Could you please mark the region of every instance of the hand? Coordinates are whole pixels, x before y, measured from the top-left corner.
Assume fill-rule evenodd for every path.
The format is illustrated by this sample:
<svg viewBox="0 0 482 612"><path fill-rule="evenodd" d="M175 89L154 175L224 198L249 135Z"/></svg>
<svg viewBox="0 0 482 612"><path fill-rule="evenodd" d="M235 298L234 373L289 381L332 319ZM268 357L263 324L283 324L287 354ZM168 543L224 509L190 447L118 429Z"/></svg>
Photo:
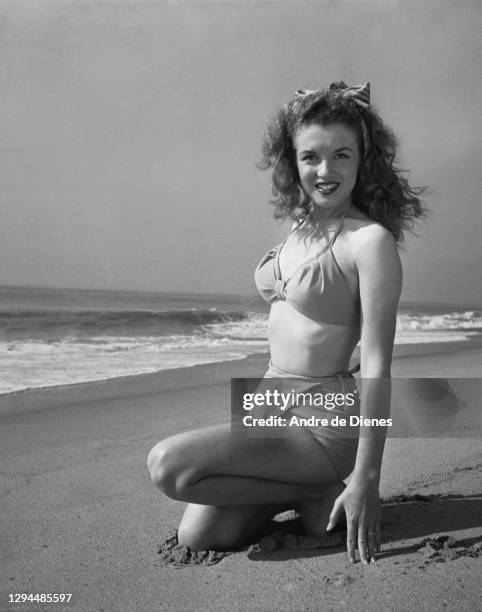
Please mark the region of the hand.
<svg viewBox="0 0 482 612"><path fill-rule="evenodd" d="M355 550L357 542L362 563L367 564L376 560L375 553L380 551L381 534L380 529L380 502L378 484L351 481L344 491L336 499L329 520L327 531L331 530L336 524L343 509L345 510L347 525L347 550L350 563L355 563Z"/></svg>

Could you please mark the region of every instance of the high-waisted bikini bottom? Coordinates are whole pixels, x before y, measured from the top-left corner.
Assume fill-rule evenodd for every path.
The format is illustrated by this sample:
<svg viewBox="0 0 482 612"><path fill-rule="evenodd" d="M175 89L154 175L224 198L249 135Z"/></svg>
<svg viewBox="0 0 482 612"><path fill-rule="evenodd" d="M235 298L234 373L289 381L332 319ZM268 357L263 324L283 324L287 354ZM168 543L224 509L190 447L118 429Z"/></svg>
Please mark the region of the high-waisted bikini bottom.
<svg viewBox="0 0 482 612"><path fill-rule="evenodd" d="M287 406L283 405L283 409L263 406L256 410L256 416L282 416L289 421L294 416L304 419L301 426L312 434L322 447L341 480L346 478L353 470L358 446L358 426L350 426L350 415L358 416L360 412L359 395L352 372L341 372L325 377L309 377L294 374L277 368L270 363L269 368L257 388L255 393L262 393L267 389L276 390L291 400ZM340 425L340 419L345 419L346 425Z"/></svg>

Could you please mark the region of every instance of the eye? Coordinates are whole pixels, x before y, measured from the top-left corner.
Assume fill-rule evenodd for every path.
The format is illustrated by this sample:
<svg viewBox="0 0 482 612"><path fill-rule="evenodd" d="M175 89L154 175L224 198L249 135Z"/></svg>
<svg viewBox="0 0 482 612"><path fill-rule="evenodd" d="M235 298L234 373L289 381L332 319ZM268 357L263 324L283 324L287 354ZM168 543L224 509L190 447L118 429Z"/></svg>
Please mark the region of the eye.
<svg viewBox="0 0 482 612"><path fill-rule="evenodd" d="M349 158L348 154L340 152L335 155L335 159L347 159Z"/></svg>
<svg viewBox="0 0 482 612"><path fill-rule="evenodd" d="M314 155L313 153L304 153L300 156L300 160L303 161L309 161L313 160L315 156Z"/></svg>

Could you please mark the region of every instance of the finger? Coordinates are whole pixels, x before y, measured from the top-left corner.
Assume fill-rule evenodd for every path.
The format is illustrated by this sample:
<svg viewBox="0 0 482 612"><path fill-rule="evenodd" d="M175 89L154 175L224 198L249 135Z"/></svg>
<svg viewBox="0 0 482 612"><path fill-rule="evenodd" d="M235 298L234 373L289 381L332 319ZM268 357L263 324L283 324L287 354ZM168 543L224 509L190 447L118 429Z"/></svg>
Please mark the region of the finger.
<svg viewBox="0 0 482 612"><path fill-rule="evenodd" d="M329 517L329 522L326 528L328 531L334 528L337 522L342 509L342 507L341 503L336 500L333 507L332 511Z"/></svg>
<svg viewBox="0 0 482 612"><path fill-rule="evenodd" d="M350 563L355 563L355 556L356 534L356 526L354 520L347 520L347 550L348 556Z"/></svg>
<svg viewBox="0 0 482 612"><path fill-rule="evenodd" d="M364 564L368 564L367 538L367 531L365 523L361 523L358 527L358 546L360 557L361 562Z"/></svg>
<svg viewBox="0 0 482 612"><path fill-rule="evenodd" d="M376 547L376 531L374 526L369 528L367 535L367 551L370 562L376 561L376 557L375 553Z"/></svg>

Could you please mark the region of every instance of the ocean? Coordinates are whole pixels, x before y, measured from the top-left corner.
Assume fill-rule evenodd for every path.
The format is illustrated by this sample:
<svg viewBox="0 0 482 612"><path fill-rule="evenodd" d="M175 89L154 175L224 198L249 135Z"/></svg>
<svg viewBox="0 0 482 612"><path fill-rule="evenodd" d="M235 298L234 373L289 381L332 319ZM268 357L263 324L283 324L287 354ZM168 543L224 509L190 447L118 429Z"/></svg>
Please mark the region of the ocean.
<svg viewBox="0 0 482 612"><path fill-rule="evenodd" d="M190 295L113 291L0 287L0 395L32 388L47 387L107 379L175 368L184 368L203 363L242 359L249 354L268 351L266 328L268 316L268 306L257 296ZM396 344L461 341L482 333L482 309L426 304L405 304L400 307L397 322Z"/></svg>

